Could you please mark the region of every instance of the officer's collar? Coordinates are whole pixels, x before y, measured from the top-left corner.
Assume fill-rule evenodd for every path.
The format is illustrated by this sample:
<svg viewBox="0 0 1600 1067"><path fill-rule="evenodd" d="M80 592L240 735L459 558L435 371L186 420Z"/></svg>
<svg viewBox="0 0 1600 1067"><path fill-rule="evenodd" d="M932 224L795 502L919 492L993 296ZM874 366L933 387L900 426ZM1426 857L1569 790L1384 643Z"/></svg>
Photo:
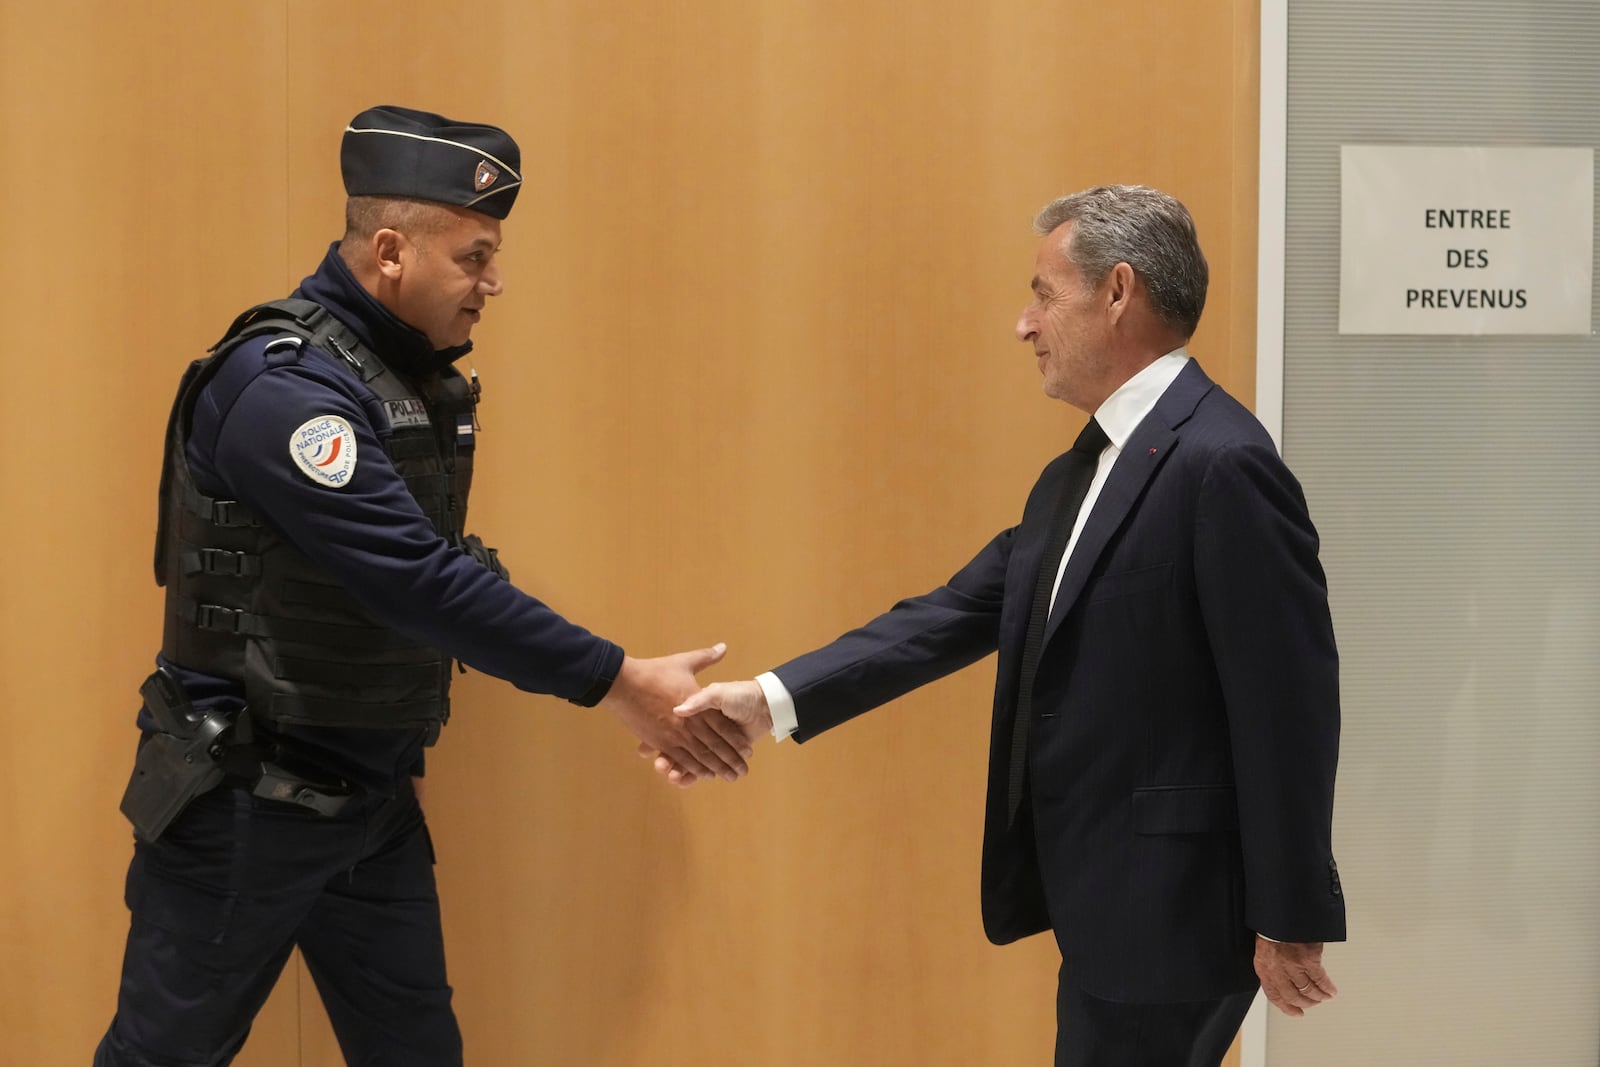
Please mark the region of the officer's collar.
<svg viewBox="0 0 1600 1067"><path fill-rule="evenodd" d="M413 376L437 373L471 350L472 342L437 351L424 334L400 320L365 289L355 278L338 252L339 242L334 242L316 272L304 279L294 295L320 303L357 334L363 343L374 350L385 363Z"/></svg>

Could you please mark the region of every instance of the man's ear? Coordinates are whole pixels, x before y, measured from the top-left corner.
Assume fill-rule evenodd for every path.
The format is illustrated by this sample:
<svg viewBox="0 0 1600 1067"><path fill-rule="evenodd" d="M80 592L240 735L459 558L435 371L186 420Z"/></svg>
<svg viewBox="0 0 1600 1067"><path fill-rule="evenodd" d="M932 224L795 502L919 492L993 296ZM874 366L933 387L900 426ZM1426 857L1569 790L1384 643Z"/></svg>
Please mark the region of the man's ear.
<svg viewBox="0 0 1600 1067"><path fill-rule="evenodd" d="M402 254L410 251L410 242L405 235L394 229L384 228L378 230L371 239L371 246L376 267L382 276L391 281L399 281L404 269Z"/></svg>
<svg viewBox="0 0 1600 1067"><path fill-rule="evenodd" d="M1137 277L1130 265L1125 262L1119 262L1109 271L1106 282L1109 319L1114 325L1131 308L1137 286Z"/></svg>

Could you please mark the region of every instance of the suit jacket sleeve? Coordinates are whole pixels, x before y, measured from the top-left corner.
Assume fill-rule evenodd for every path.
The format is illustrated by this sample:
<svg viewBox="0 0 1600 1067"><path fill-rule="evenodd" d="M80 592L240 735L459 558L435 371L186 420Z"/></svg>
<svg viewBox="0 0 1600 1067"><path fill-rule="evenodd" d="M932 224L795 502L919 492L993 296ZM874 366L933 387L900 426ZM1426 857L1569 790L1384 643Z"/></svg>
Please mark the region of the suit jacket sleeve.
<svg viewBox="0 0 1600 1067"><path fill-rule="evenodd" d="M883 615L827 645L778 667L774 672L794 697L799 727L793 737L799 742L974 662L996 649L1006 572L1015 531L1014 527L999 534L946 584L922 596L902 600Z"/></svg>
<svg viewBox="0 0 1600 1067"><path fill-rule="evenodd" d="M1250 928L1276 940L1304 942L1344 939L1344 905L1331 846L1332 809L1340 725L1337 656L1317 538L1299 485L1270 444L1252 443L1223 448L1214 455L1202 480L1197 513L1195 573L1202 614L1224 697L1235 772L1245 878L1245 919Z"/></svg>

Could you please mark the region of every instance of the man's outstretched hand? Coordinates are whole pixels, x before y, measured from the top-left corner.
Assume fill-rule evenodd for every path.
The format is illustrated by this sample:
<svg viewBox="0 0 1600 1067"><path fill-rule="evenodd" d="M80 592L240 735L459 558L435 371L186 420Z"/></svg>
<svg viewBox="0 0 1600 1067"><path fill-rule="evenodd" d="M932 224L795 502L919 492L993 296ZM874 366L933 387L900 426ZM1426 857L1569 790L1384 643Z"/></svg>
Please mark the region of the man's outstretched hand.
<svg viewBox="0 0 1600 1067"><path fill-rule="evenodd" d="M651 659L625 658L620 672L601 704L612 711L641 742L641 750L646 747L697 779L719 776L732 782L747 773L753 747L743 727L718 713L690 716L675 713L674 708L699 689L696 673L722 660L727 647L720 643L712 647Z"/></svg>
<svg viewBox="0 0 1600 1067"><path fill-rule="evenodd" d="M673 710L688 722L696 722L706 718L719 719L740 731L740 736L746 746L743 750L748 757L755 740L772 729L772 719L765 695L758 683L750 681L714 683L688 697ZM675 784L687 786L707 776L664 750L642 743L638 752L644 758L654 758L656 770Z"/></svg>

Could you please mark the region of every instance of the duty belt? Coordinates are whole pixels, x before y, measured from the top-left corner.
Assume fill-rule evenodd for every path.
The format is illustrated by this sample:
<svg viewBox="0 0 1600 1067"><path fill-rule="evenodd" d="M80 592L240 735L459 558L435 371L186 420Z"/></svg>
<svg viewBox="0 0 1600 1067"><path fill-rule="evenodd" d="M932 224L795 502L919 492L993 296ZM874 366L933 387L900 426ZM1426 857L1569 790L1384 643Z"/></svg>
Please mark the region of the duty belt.
<svg viewBox="0 0 1600 1067"><path fill-rule="evenodd" d="M135 765L120 806L142 840L154 843L192 800L228 779L259 797L306 807L324 816L333 816L359 791L347 781L311 777L286 768L286 754L275 745L255 742L246 711L234 716L216 709L198 711L177 679L163 665L142 684L140 693L157 729L141 738Z"/></svg>

